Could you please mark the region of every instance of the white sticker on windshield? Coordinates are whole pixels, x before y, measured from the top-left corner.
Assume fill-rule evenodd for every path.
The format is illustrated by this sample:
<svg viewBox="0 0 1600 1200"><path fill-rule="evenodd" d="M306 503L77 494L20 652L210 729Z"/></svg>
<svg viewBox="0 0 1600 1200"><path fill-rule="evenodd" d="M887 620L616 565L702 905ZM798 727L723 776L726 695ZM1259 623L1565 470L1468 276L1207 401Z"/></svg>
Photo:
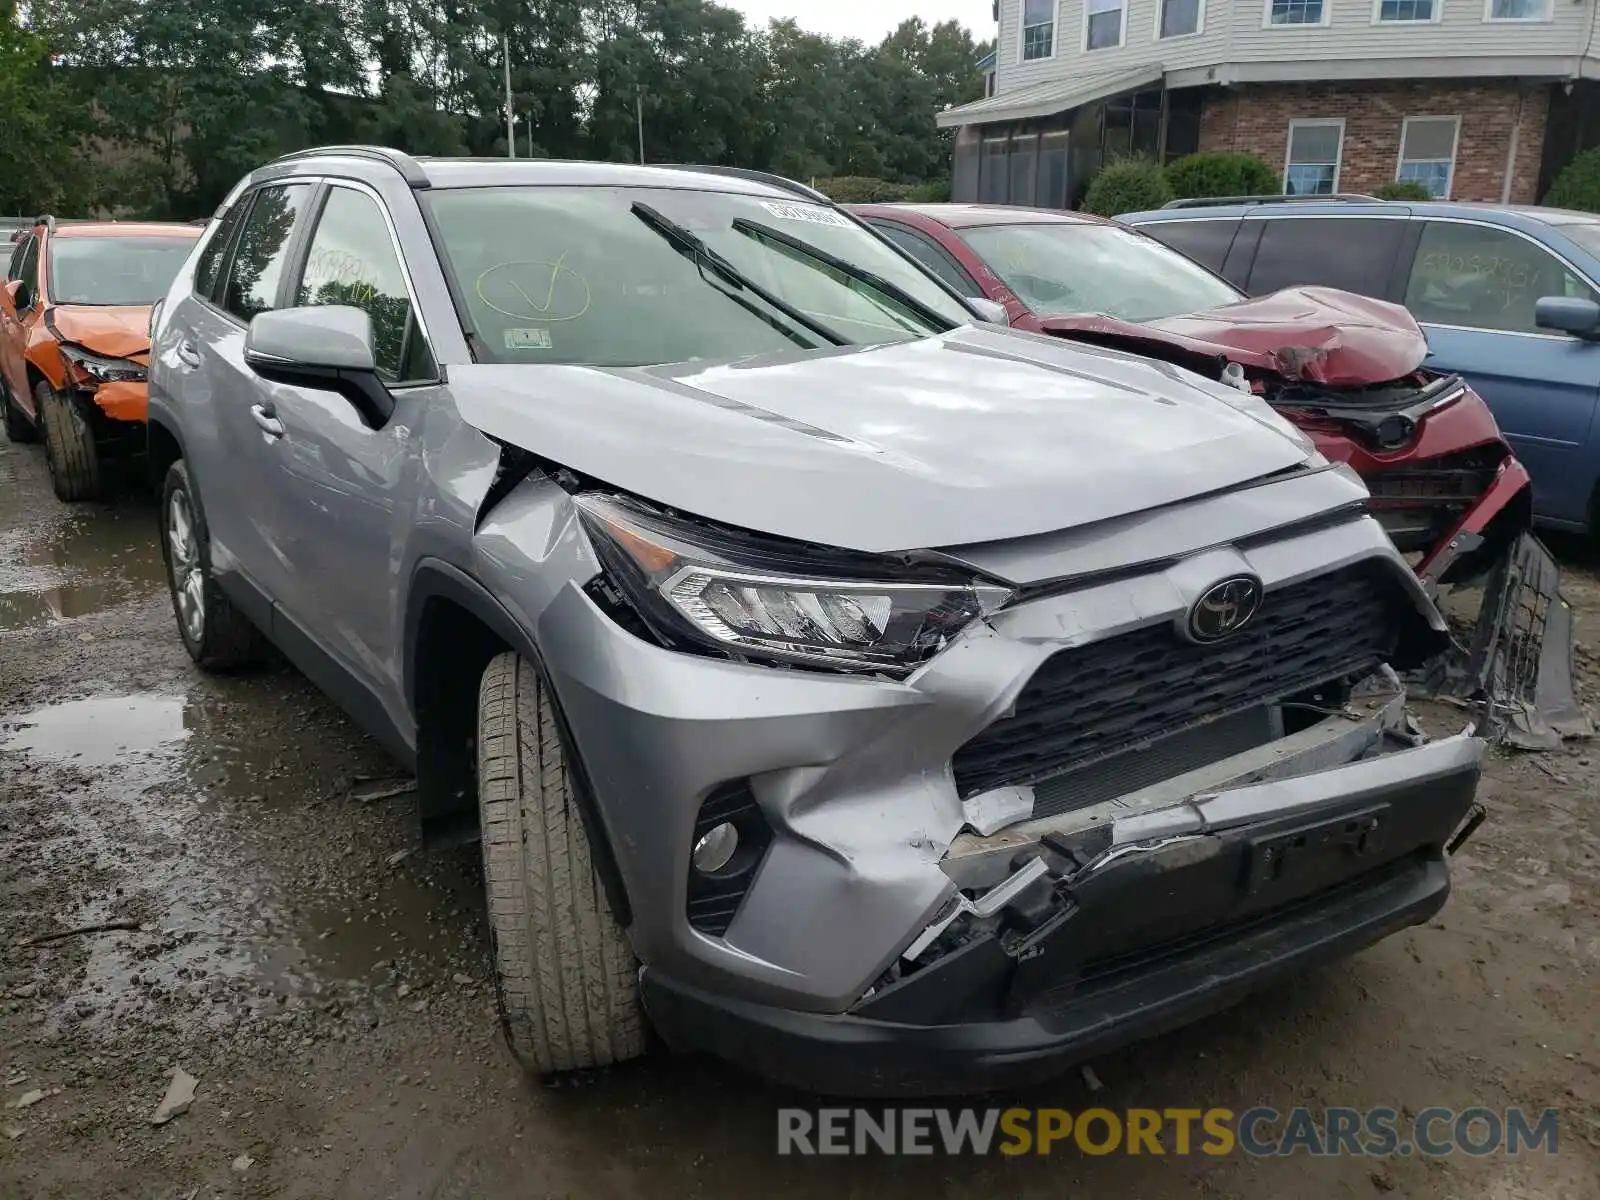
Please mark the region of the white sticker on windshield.
<svg viewBox="0 0 1600 1200"><path fill-rule="evenodd" d="M814 204L793 204L778 202L762 201L761 206L772 215L782 219L814 224L838 227L849 227L851 223L842 215L829 209Z"/></svg>
<svg viewBox="0 0 1600 1200"><path fill-rule="evenodd" d="M550 330L540 327L507 328L504 333L505 349L510 350L549 350L552 346Z"/></svg>

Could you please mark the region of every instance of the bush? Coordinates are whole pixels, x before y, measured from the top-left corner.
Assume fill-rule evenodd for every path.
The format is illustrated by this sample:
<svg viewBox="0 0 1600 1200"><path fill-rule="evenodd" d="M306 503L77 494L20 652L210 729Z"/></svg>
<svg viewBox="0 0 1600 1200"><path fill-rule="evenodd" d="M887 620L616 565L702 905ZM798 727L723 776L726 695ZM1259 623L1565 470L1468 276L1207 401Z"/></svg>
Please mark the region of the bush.
<svg viewBox="0 0 1600 1200"><path fill-rule="evenodd" d="M1388 201L1426 201L1435 199L1426 185L1416 180L1396 180L1382 185L1373 191L1377 198Z"/></svg>
<svg viewBox="0 0 1600 1200"><path fill-rule="evenodd" d="M1084 211L1104 216L1114 216L1120 213L1158 208L1173 198L1173 192L1161 167L1148 159L1128 158L1115 161L1103 167L1091 182L1082 205Z"/></svg>
<svg viewBox="0 0 1600 1200"><path fill-rule="evenodd" d="M870 177L843 176L817 180L815 187L834 201L841 204L860 203L889 203L905 199L910 190L910 186Z"/></svg>
<svg viewBox="0 0 1600 1200"><path fill-rule="evenodd" d="M1591 149L1578 154L1557 174L1551 187L1541 203L1547 206L1574 209L1591 212L1600 212L1600 149Z"/></svg>
<svg viewBox="0 0 1600 1200"><path fill-rule="evenodd" d="M951 201L952 185L949 179L921 183L911 187L905 198L907 201L919 203L943 203Z"/></svg>
<svg viewBox="0 0 1600 1200"><path fill-rule="evenodd" d="M1165 168L1166 176L1176 198L1226 197L1279 194L1282 190L1282 183L1278 173L1254 155L1234 152L1209 152L1189 155L1174 161Z"/></svg>

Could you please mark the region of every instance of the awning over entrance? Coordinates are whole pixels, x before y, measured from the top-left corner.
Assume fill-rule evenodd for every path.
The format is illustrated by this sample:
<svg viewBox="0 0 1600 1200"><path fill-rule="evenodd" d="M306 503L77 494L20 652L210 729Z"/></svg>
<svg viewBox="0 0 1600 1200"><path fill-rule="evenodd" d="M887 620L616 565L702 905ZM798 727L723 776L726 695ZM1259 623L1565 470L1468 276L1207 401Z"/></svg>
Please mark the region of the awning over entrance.
<svg viewBox="0 0 1600 1200"><path fill-rule="evenodd" d="M1070 79L1046 82L978 100L936 114L937 126L945 128L974 124L1045 117L1127 91L1142 88L1161 81L1165 73L1161 64L1146 64L1139 66L1078 75Z"/></svg>

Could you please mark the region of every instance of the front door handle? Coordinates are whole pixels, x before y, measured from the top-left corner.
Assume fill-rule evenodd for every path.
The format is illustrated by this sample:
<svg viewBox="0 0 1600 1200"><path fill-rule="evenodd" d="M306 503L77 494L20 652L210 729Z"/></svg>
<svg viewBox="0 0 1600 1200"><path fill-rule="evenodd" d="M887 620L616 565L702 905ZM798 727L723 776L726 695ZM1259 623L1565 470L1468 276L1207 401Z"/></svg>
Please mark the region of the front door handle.
<svg viewBox="0 0 1600 1200"><path fill-rule="evenodd" d="M253 421L267 435L274 438L281 438L285 432L284 426L276 417L273 411L265 406L257 404L252 406L250 410Z"/></svg>
<svg viewBox="0 0 1600 1200"><path fill-rule="evenodd" d="M174 349L177 357L183 364L192 368L198 368L201 364L200 356L197 348L193 342L186 338L179 341Z"/></svg>

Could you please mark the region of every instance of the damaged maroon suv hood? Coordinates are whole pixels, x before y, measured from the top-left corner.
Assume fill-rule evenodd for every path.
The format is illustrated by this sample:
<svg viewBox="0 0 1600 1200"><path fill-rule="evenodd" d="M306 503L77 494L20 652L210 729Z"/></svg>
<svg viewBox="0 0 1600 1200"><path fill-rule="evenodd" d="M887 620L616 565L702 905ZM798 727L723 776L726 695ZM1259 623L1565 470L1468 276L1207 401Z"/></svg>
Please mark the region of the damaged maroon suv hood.
<svg viewBox="0 0 1600 1200"><path fill-rule="evenodd" d="M1102 315L1038 317L1040 329L1144 353L1152 345L1180 349L1213 363L1220 356L1246 367L1273 372L1290 381L1303 380L1333 387L1357 387L1400 379L1418 369L1429 350L1424 335L1404 307L1336 290L1317 287L1298 287L1204 311L1137 324Z"/></svg>

